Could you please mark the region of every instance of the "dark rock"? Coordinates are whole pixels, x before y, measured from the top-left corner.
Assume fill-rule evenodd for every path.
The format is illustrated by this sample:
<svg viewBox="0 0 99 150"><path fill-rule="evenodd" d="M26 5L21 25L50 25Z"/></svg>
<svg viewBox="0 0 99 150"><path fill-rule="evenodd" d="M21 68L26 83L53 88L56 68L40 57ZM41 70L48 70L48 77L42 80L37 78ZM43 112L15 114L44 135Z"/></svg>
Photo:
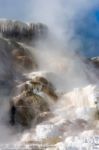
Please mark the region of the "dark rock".
<svg viewBox="0 0 99 150"><path fill-rule="evenodd" d="M5 87L3 88L8 87L6 88L11 89L11 87L13 87L15 80L20 78L23 74L24 73L31 71L32 71L37 68L37 64L35 59L34 56L32 56L29 50L30 49L25 48L19 44L15 41L11 40L7 40L1 37L0 40L0 86Z"/></svg>
<svg viewBox="0 0 99 150"><path fill-rule="evenodd" d="M24 125L22 126L27 126L31 125L32 121L36 122L39 120L40 122L43 118L43 114L41 113L49 112L50 110L49 104L47 101L47 96L54 100L57 100L57 96L55 92L55 90L52 84L46 79L42 77L37 77L33 80L28 81L27 85L27 80L24 76L25 73L33 72L33 70L37 69L38 65L36 61L32 50L32 55L31 53L30 46L34 46L36 41L37 42L38 42L46 38L48 34L48 29L46 25L40 23L36 24L32 23L29 24L23 23L19 21L5 20L1 20L0 23L0 84L1 90L3 87L7 87L7 89L10 89L10 94L8 94L12 97L10 103L10 122L12 125L19 124ZM21 89L17 90L17 88L16 88L19 84L23 82L24 80L24 83ZM43 94L41 95L40 96L40 91ZM45 96L41 96L44 94L45 94ZM34 48L33 50L35 50L35 46Z"/></svg>
<svg viewBox="0 0 99 150"><path fill-rule="evenodd" d="M48 81L46 81L48 80L43 77L36 77L33 82L32 80L31 83L33 83L35 81L42 85L42 91L52 98L53 100L57 100L58 98L57 94L55 93L55 89L52 84Z"/></svg>
<svg viewBox="0 0 99 150"><path fill-rule="evenodd" d="M94 57L92 58L87 59L96 67L99 68L99 57Z"/></svg>
<svg viewBox="0 0 99 150"><path fill-rule="evenodd" d="M29 126L32 122L35 123L42 121L43 118L44 120L44 115L40 115L42 114L50 111L50 105L48 101L47 102L48 97L44 95L43 97L43 93L47 94L52 100L57 100L58 98L58 97L55 92L55 90L52 84L43 77L37 77L33 79L35 80L31 80L24 83L19 90L20 92L19 94L17 93L18 96L14 97L11 101L10 111L12 114L9 116L11 117L10 120L15 123L18 123L24 126ZM14 110L15 113L13 114L13 110ZM41 92L42 94L40 94ZM46 118L46 115L45 116Z"/></svg>
<svg viewBox="0 0 99 150"><path fill-rule="evenodd" d="M26 96L24 92L24 94L22 93L23 94L15 98L11 101L11 106L10 113L11 111L10 119L12 123L20 124L24 126L30 126L32 122L33 121L38 118L39 118L39 116L41 112L45 112L49 111L49 108L47 103L41 96L34 94L30 95L32 96L27 95ZM13 110L15 110L14 112L13 114Z"/></svg>

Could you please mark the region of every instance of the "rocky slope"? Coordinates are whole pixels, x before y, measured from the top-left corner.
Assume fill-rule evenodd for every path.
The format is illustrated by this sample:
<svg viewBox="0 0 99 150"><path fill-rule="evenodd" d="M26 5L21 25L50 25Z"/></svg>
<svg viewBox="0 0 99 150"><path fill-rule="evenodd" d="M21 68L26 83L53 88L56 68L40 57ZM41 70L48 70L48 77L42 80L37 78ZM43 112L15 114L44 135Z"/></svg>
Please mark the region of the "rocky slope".
<svg viewBox="0 0 99 150"><path fill-rule="evenodd" d="M32 72L38 69L38 63L36 60L34 55L33 54L33 48L32 51L32 55L29 46L30 46L32 41L33 41L32 45L33 44L41 39L41 40L47 37L48 31L47 27L45 25L41 24L32 24L34 23L26 24L18 21L4 20L5 21L0 21L0 34L1 32L0 41L0 85L3 89L2 85L6 87L3 88L9 89L10 94L12 98L11 97L10 104L10 113L9 111L10 118L10 122L12 125L19 124L17 123L24 125L22 126L30 125L32 120L42 120L42 112L49 112L49 105L47 101L47 96L54 101L55 101L59 98L58 97L52 84L45 77L41 76L37 76L33 79L31 80L23 75L26 73ZM35 50L36 49L34 45L34 52Z"/></svg>
<svg viewBox="0 0 99 150"><path fill-rule="evenodd" d="M25 43L28 47L31 43L34 44L36 40L37 41L41 39L43 39L47 36L48 30L46 26L42 24L32 24L34 23L26 24L18 21L4 20L0 20L0 87L2 84L6 86L6 84L10 85L17 79L22 76L22 74L36 69L37 67L37 63L34 56L30 53L29 49L22 45L22 43Z"/></svg>
<svg viewBox="0 0 99 150"><path fill-rule="evenodd" d="M57 51L51 51L48 53L45 51L43 59L45 59L45 53L49 60L45 61L48 65L45 70L39 70L39 64L43 64L43 60L36 59L35 53L37 50L35 44L43 39L44 42L48 35L48 29L46 25L40 24L32 24L34 23L26 24L18 21L4 20L0 22L0 86L0 92L2 88L3 91L8 90L7 94L7 99L3 101L1 96L0 103L0 109L2 113L5 107L2 107L2 102L6 107L5 103L8 102L8 108L5 112L5 114L1 113L0 120L2 123L2 117L5 115L4 122L3 123L4 128L0 126L3 131L4 141L6 137L8 141L11 137L11 143L15 137L15 143L21 144L19 148L21 149L23 145L27 146L32 146L33 149L44 149L48 150L47 148L49 145L49 149L62 150L66 149L71 144L73 144L79 147L83 142L82 140L84 136L88 135L89 137L94 135L99 132L99 116L98 103L99 95L96 93L99 93L98 88L93 85L89 85L90 71L75 56L76 60L73 59L72 55L66 57L64 51L64 56L60 53L56 56ZM98 58L92 58L85 62L87 63L98 64ZM81 139L76 139L80 143L75 144L75 140L74 141L73 136L77 136ZM80 81L85 81L86 84L80 85L74 84ZM68 91L67 86L73 85ZM54 70L53 73L50 68L53 66ZM37 144L37 148L30 144ZM5 124L9 125L10 127L5 127ZM6 132L5 134L4 129L9 129ZM50 55L51 52L54 55ZM49 65L49 71L47 68ZM86 83L86 79L89 81ZM92 149L87 146L87 148ZM40 144L42 144L40 148Z"/></svg>
<svg viewBox="0 0 99 150"><path fill-rule="evenodd" d="M99 66L99 57L98 56L96 57L89 58L89 60L98 70Z"/></svg>

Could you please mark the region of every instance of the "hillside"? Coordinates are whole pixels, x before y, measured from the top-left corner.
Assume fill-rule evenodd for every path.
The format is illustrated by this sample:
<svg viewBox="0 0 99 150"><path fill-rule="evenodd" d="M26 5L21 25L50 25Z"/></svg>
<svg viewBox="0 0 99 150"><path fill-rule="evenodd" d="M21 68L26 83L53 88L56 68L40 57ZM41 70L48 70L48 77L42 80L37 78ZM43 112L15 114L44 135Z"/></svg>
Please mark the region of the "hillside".
<svg viewBox="0 0 99 150"><path fill-rule="evenodd" d="M33 24L35 23L24 23L19 21L5 20L0 20L0 92L1 96L0 101L0 108L1 112L0 119L0 128L2 132L0 133L0 137L2 136L0 143L8 143L12 144L14 143L21 148L24 146L32 147L33 150L39 150L40 146L42 150L49 148L57 150L57 149L61 150L64 149L72 143L79 147L82 143L84 147L89 145L84 145L83 137L86 137L87 134L89 138L99 132L99 94L98 79L97 75L99 74L99 58L84 58L78 54L74 52L67 50L57 38L50 36L49 29L47 26L41 23ZM78 145L76 144L75 139L73 141L73 136L77 136Z"/></svg>

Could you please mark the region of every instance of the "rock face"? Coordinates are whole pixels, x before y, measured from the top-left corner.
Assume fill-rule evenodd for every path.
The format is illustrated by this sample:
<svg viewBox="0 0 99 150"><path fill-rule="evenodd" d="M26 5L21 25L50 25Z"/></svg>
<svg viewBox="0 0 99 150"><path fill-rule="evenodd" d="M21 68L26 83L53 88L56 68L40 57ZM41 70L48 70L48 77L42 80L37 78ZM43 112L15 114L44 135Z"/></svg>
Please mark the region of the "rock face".
<svg viewBox="0 0 99 150"><path fill-rule="evenodd" d="M99 68L99 57L92 57L94 58L90 58L89 61L95 65L95 67Z"/></svg>
<svg viewBox="0 0 99 150"><path fill-rule="evenodd" d="M35 94L28 95L28 93L22 93L21 95L13 99L11 103L10 118L11 116L10 120L11 118L11 124L20 124L24 126L28 126L30 125L32 120L34 120L39 119L40 115L42 112L46 112L49 111L48 105L44 99L40 96Z"/></svg>
<svg viewBox="0 0 99 150"><path fill-rule="evenodd" d="M49 82L46 78L42 77L38 76L40 77L37 76L37 77L30 81L31 85L35 87L35 84L40 85L40 90L45 93L51 98L55 101L59 98L58 97L56 93L55 94L55 90L52 84L52 83Z"/></svg>
<svg viewBox="0 0 99 150"><path fill-rule="evenodd" d="M16 69L17 67L17 70L25 71L26 69L27 71L37 68L37 64L35 59L31 54L29 50L23 47L21 47L23 46L19 44L14 41L11 41L11 45L12 49L11 53L13 61L13 64Z"/></svg>
<svg viewBox="0 0 99 150"><path fill-rule="evenodd" d="M49 97L54 100L56 101L58 98L57 94L56 94L52 84L49 82L43 77L37 77L32 80L26 82L21 86L20 91L21 91L20 94L12 99L10 104L10 120L11 124L20 124L24 126L29 126L32 122L33 120L33 123L41 122L44 117L43 113L46 113L50 111L50 105L48 101L48 100L47 96ZM47 95L48 96L44 95L47 94ZM43 114L43 118L42 116Z"/></svg>
<svg viewBox="0 0 99 150"><path fill-rule="evenodd" d="M36 62L35 55L33 55L33 50L35 50L35 45L34 43L47 37L48 31L48 30L47 26L40 23L36 24L30 23L31 24L27 24L17 21L5 20L1 20L0 23L0 81L1 87L5 82L7 87L11 92L10 96L12 97L10 101L10 122L12 125L16 124L20 124L24 126L28 126L35 122L36 123L42 121L45 116L44 114L48 113L50 110L50 101L52 100L53 102L57 101L58 97L56 93L55 94L55 89L53 85L45 77L41 76L36 76L32 79L28 79L24 77L24 74L31 72L32 72L38 68L38 63ZM31 54L30 46L34 46L32 50L32 54ZM9 81L9 86L8 84Z"/></svg>
<svg viewBox="0 0 99 150"><path fill-rule="evenodd" d="M24 23L19 21L5 20L0 20L0 87L3 85L8 87L9 86L10 86L9 90L14 85L14 81L18 79L22 76L23 73L29 72L34 70L37 69L38 66L34 55L33 57L33 53L32 51L32 56L28 47L32 44L33 46L36 40L36 42L39 40L43 39L47 36L48 30L47 26L40 23L36 24L31 23L29 24Z"/></svg>
<svg viewBox="0 0 99 150"><path fill-rule="evenodd" d="M8 40L2 37L0 39L0 86L2 86L2 84L6 86L10 86L9 90L10 88L11 90L11 86L13 86L15 80L20 78L24 72L25 73L28 72L37 68L37 63L35 59L31 54L29 50L29 49L26 48L21 45L15 41L11 40L8 39Z"/></svg>

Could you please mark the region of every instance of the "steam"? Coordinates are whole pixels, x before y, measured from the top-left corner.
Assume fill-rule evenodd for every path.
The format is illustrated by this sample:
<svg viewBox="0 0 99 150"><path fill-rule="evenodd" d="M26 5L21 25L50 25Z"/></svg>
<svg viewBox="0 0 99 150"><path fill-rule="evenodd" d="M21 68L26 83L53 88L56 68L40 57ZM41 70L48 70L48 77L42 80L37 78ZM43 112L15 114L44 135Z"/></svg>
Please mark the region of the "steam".
<svg viewBox="0 0 99 150"><path fill-rule="evenodd" d="M63 31L65 30L67 34L66 34L65 38L71 38L73 36L74 32L74 23L76 18L81 18L85 15L91 10L95 8L99 4L98 0L96 0L93 2L89 0L73 0L75 1L69 0L41 0L43 1L37 0L31 0L30 3L29 8L31 11L31 12L27 17L31 20L38 22L43 22L49 26L50 29L51 27L52 32L57 33L61 33L62 35L61 39L64 35L64 33Z"/></svg>
<svg viewBox="0 0 99 150"><path fill-rule="evenodd" d="M89 11L94 10L98 3L98 1L91 2L88 0L87 1L83 0L77 0L73 1L69 0L64 1L60 0L53 0L55 1L47 0L35 0L37 1L32 1L32 3L35 7L32 11L32 13L30 17L31 18L36 21L40 21L46 23L48 26L51 34L49 38L45 41L42 43L37 43L37 49L35 53L35 54L37 58L36 58L39 64L39 68L38 70L50 72L56 76L51 75L47 77L53 83L56 88L57 91L61 93L61 92L65 93L59 100L58 104L53 108L52 109L56 114L60 115L66 119L66 113L69 114L67 117L68 118L73 115L73 116L72 120L74 117L76 120L76 112L74 116L70 108L74 107L74 111L82 107L81 112L78 111L78 115L80 112L82 116L87 117L83 114L88 114L90 117L89 113L85 113L87 107L89 111L92 107L95 107L94 103L95 99L94 96L96 88L94 85L98 84L98 80L96 75L93 66L88 65L80 54L80 47L81 41L75 38L75 27L76 23L75 22L79 17L83 18ZM69 107L68 105L69 102Z"/></svg>
<svg viewBox="0 0 99 150"><path fill-rule="evenodd" d="M31 2L31 6L35 6L31 11L30 18L37 22L39 21L44 23L48 25L50 32L50 38L46 39L46 41L37 43L37 49L35 53L38 64L39 62L39 67L38 71L45 71L53 74L46 77L53 83L56 88L56 91L61 95L58 103L51 107L52 110L57 118L58 115L58 121L53 120L54 124L57 122L59 123L60 120L64 119L66 124L67 120L71 121L73 126L69 131L65 127L64 131L67 136L76 132L74 127L77 123L77 119L81 119L85 121L89 128L91 128L89 124L94 122L95 104L94 105L95 99L95 92L97 87L95 85L99 83L97 77L94 72L96 71L92 66L88 65L80 54L80 49L81 41L75 38L75 29L77 24L76 20L80 20L82 18L90 11L97 7L98 1L80 0L53 0L55 1L49 0L35 0ZM42 124L40 128L42 131ZM87 129L84 127L83 131ZM43 134L45 132L42 132L42 136ZM80 131L81 133L81 126Z"/></svg>
<svg viewBox="0 0 99 150"><path fill-rule="evenodd" d="M37 59L39 63L39 69L41 70L45 70L49 72L54 72L62 78L60 80L56 80L56 86L59 86L60 90L64 87L69 89L70 88L72 89L76 87L80 87L85 86L93 82L96 82L96 77L93 73L93 69L91 69L85 64L83 60L79 54L76 54L78 50L80 54L80 45L81 41L75 38L75 22L77 18L78 17L82 17L87 14L90 10L92 10L97 6L98 2L98 1L91 2L88 0L87 1L83 0L77 0L73 1L69 0L63 1L65 0L53 0L55 1L49 0L41 0L43 1L38 0L34 0L30 2L31 13L28 17L36 22L42 22L48 25L51 34L50 38L51 37L52 41L48 39L48 40L43 43L37 43L37 48L36 53ZM54 78L52 82L55 82Z"/></svg>
<svg viewBox="0 0 99 150"><path fill-rule="evenodd" d="M55 86L57 91L61 92L65 92L65 94L60 99L61 102L60 101L57 105L57 109L61 104L61 106L66 105L70 101L72 106L73 102L73 98L76 100L75 104L76 106L78 100L79 100L80 105L83 105L83 100L88 99L88 104L86 105L90 105L93 104L89 102L88 96L96 89L87 85L99 83L97 82L97 78L93 72L94 68L90 69L90 66L86 65L84 62L83 58L78 54L77 55L77 50L80 50L80 42L82 42L77 39L74 39L75 35L75 22L77 17L82 17L91 10L95 8L99 2L97 1L99 0L94 0L93 2L89 0L30 0L28 5L29 11L28 13L27 11L27 16L28 20L32 20L35 22L41 22L47 25L48 25L50 33L49 38L47 39L43 42L38 42L36 46L35 56L39 65L38 71L45 71L53 74L49 74L48 78ZM75 88L77 89L76 91L77 95L75 96L74 97L75 92ZM84 98L81 98L80 94L82 94ZM57 110L55 107L55 113L57 113ZM10 130L6 131L9 136L9 131ZM0 127L3 131L7 128L4 129ZM65 112L63 111L62 116ZM4 135L4 139L6 135ZM88 88L84 88L87 87L88 86Z"/></svg>

